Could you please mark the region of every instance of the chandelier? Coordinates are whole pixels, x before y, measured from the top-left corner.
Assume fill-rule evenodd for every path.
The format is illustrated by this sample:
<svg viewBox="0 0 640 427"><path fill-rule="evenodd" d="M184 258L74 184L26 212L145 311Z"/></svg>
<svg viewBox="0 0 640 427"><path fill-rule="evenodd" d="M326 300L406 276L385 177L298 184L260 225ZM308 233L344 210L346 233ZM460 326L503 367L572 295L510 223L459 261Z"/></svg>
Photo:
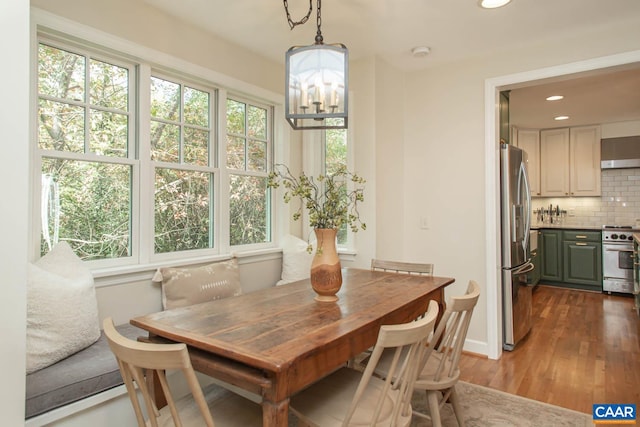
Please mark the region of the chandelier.
<svg viewBox="0 0 640 427"><path fill-rule="evenodd" d="M293 46L286 52L285 85L285 118L294 129L346 129L348 125L348 50L344 44L324 44L321 29L321 0L317 0L317 32L315 38L315 43L309 46ZM292 21L288 8L288 1L284 0L284 5L289 25L291 29L306 22L312 13L312 0L309 0L309 10L305 17L296 22Z"/></svg>

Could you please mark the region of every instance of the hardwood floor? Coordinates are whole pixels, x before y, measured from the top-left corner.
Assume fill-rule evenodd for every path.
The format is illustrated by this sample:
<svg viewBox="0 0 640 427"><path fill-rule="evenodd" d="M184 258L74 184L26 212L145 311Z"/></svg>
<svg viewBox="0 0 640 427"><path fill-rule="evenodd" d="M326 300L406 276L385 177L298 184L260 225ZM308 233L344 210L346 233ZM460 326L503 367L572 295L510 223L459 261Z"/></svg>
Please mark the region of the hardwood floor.
<svg viewBox="0 0 640 427"><path fill-rule="evenodd" d="M461 380L590 414L594 403L634 403L640 406L640 319L634 307L633 298L560 288L540 285L533 292L533 328L521 344L512 352L504 351L501 360L490 360L485 357L463 354L461 362Z"/></svg>

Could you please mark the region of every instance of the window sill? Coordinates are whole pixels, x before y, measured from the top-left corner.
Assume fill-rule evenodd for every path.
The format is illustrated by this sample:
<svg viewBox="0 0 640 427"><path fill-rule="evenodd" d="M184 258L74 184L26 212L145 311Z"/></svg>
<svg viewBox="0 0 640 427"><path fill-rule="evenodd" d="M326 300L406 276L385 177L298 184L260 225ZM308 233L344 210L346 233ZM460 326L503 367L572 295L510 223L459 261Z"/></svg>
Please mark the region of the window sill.
<svg viewBox="0 0 640 427"><path fill-rule="evenodd" d="M352 249L338 249L338 254L341 260L346 261L352 262L356 260L357 255L357 251Z"/></svg>
<svg viewBox="0 0 640 427"><path fill-rule="evenodd" d="M239 265L281 258L282 248L267 248L269 249L250 250L234 252L230 254L222 255L178 259L167 261L128 266L104 268L92 270L96 287L102 287L119 285L137 281L151 280L157 269L163 267L182 267L219 261L224 261L237 256Z"/></svg>

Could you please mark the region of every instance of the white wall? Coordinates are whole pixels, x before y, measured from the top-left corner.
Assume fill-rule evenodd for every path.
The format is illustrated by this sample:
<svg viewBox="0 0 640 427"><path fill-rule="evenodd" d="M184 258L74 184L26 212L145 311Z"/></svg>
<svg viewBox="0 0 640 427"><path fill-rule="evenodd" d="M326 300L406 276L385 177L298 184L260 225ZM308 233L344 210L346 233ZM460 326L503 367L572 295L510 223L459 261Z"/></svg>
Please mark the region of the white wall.
<svg viewBox="0 0 640 427"><path fill-rule="evenodd" d="M609 27L604 23L583 34L573 34L550 43L541 43L498 55L474 58L436 68L408 74L406 82L405 133L405 183L405 194L415 194L416 198L406 197L404 239L404 254L422 253L435 263L437 274L454 276L457 281L448 294L461 293L468 280L473 278L480 282L484 292L476 310L469 333L469 339L476 342L477 351L482 351L488 340L488 308L499 310L486 301L488 287L497 288L498 283L485 283L488 273L498 266L491 263L491 256L485 248L485 239L497 239L486 233L486 223L496 220L484 217L487 203L495 203L493 182L485 183L485 168L497 168L497 163L485 165L485 84L487 80L511 75L514 82L519 80L517 74L555 66L561 74L563 64L640 49L640 25ZM428 231L417 230L415 218L424 215L431 217ZM379 171L377 180L385 180L385 174L395 173L395 167ZM378 239L377 246L383 246L387 243ZM389 206L378 209L394 209Z"/></svg>
<svg viewBox="0 0 640 427"><path fill-rule="evenodd" d="M364 194L365 200L360 209L361 217L367 225L367 230L361 230L355 235L358 254L351 262L343 261L342 266L368 268L370 264L370 260L375 254L377 242L375 233L376 227L376 214L379 201L376 198L376 190L377 176L375 164L376 154L376 137L377 127L372 125L375 121L376 96L375 91L375 61L372 57L361 61L350 62L349 79L350 92L354 92L350 101L353 108L350 114L349 123L353 137L352 142L355 147L355 161L354 171L361 176L366 179Z"/></svg>
<svg viewBox="0 0 640 427"><path fill-rule="evenodd" d="M279 93L283 92L284 66L260 57L255 54L215 36L186 24L178 19L150 6L141 0L111 0L102 2L78 0L32 0L31 5L109 33L138 44L162 51L190 62Z"/></svg>
<svg viewBox="0 0 640 427"><path fill-rule="evenodd" d="M406 197L404 238L406 254L419 253L434 264L437 275L454 277L457 281L447 289L447 295L463 294L469 279L475 279L484 287L486 261L484 255L484 133L483 88L485 76L482 63L469 62L444 69L407 75L406 90L407 103L405 108L406 134L404 163L405 175L405 193L413 197ZM471 339L486 343L485 299L487 294L483 291L468 334ZM428 219L428 229L419 229L419 219L422 215Z"/></svg>
<svg viewBox="0 0 640 427"><path fill-rule="evenodd" d="M0 212L0 222L2 241L0 256L2 297L0 301L0 338L2 342L0 353L0 365L4 366L0 391L0 409L2 424L8 426L18 426L24 422L24 394L26 302L25 284L26 280L28 197L29 120L29 2L24 0L0 1L0 33L5 61L0 70L0 79L4 82L3 101L0 105L0 126L2 136L0 143L5 160L0 168L0 180L2 184L2 200Z"/></svg>
<svg viewBox="0 0 640 427"><path fill-rule="evenodd" d="M376 223L375 232L376 250L375 257L382 259L427 263L431 261L422 253L404 253L404 235L401 231L405 228L405 221L415 222L415 218L406 218L404 213L406 208L406 200L421 196L407 192L403 183L407 179L404 168L395 166L404 164L405 144L404 73L384 61L378 60L375 63L375 116L374 121L376 125L375 154L376 179L375 183L376 211ZM380 177L379 171L384 171L390 165L394 165L394 173ZM385 242L384 246L377 242ZM362 149L361 145L357 148Z"/></svg>

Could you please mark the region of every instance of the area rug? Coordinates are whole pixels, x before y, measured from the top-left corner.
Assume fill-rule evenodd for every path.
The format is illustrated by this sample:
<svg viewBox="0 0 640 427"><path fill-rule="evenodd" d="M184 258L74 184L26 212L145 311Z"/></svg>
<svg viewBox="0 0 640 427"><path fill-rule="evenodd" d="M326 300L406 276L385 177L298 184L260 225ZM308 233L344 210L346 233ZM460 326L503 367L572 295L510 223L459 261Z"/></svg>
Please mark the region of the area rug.
<svg viewBox="0 0 640 427"><path fill-rule="evenodd" d="M464 415L465 427L537 427L544 426L563 427L592 426L592 416L587 414L563 408L485 387L463 382L459 382L456 388ZM458 427L451 405L445 404L441 410L441 416L444 427ZM412 404L414 409L424 413L429 413L425 392L415 392ZM414 416L411 427L428 427L432 425L430 421Z"/></svg>
<svg viewBox="0 0 640 427"><path fill-rule="evenodd" d="M463 382L459 382L456 388L464 414L465 427L584 427L593 425L591 415L563 408L485 387ZM450 404L445 404L441 409L442 427L459 427ZM424 413L429 413L425 392L415 392L412 404L414 409ZM410 427L432 427L431 421L414 416ZM296 416L290 415L289 427L297 426Z"/></svg>

